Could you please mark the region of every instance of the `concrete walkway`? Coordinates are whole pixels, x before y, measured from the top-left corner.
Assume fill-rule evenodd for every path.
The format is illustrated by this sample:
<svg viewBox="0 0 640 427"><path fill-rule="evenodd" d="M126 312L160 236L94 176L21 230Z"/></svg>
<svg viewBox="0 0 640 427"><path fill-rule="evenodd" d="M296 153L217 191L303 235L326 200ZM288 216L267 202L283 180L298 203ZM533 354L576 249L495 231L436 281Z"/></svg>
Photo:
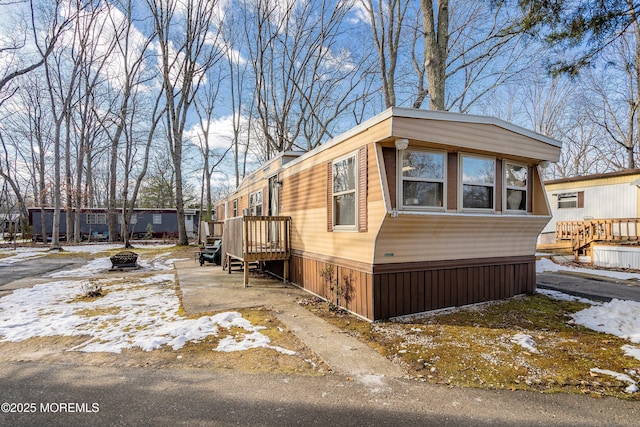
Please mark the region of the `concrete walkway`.
<svg viewBox="0 0 640 427"><path fill-rule="evenodd" d="M377 352L348 334L318 317L297 303L296 299L310 298L312 295L292 285L285 285L280 281L255 275L251 275L249 288L243 288L243 273L235 271L229 274L218 266L206 265L201 267L194 260L175 262L185 312L192 314L252 307L265 306L273 310L281 322L337 373L349 376L382 376L400 379L405 374L402 370Z"/></svg>

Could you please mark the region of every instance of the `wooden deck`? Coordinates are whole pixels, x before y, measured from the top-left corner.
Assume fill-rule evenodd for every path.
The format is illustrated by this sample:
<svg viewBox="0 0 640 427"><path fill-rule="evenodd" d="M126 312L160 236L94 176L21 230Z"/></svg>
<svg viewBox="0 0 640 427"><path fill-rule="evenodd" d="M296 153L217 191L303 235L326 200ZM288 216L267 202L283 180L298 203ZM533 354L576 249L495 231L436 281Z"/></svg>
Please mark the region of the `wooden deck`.
<svg viewBox="0 0 640 427"><path fill-rule="evenodd" d="M590 254L593 243L603 242L625 244L640 244L640 218L617 218L613 219L597 219L578 221L559 221L556 225L556 241L570 241L572 249L576 258L576 260L581 253Z"/></svg>
<svg viewBox="0 0 640 427"><path fill-rule="evenodd" d="M248 275L249 263L255 262L284 260L284 280L287 281L288 262L291 255L290 226L291 218L287 216L243 216L228 219L224 221L224 228L222 241L225 260L223 265L231 272L230 263L234 259L242 262L244 271L244 285L248 287Z"/></svg>

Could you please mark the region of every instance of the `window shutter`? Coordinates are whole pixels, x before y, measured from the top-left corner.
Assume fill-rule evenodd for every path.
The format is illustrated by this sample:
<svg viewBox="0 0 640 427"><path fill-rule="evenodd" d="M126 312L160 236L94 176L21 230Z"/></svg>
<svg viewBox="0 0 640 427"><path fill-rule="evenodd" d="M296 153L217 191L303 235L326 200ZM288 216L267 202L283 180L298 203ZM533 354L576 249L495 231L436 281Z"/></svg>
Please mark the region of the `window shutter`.
<svg viewBox="0 0 640 427"><path fill-rule="evenodd" d="M368 179L367 168L368 164L367 149L366 145L359 149L358 156L358 200L357 204L358 212L358 232L367 232L367 220L368 216L367 207L367 183Z"/></svg>
<svg viewBox="0 0 640 427"><path fill-rule="evenodd" d="M327 164L327 232L333 232L333 197L332 174L333 169L331 160Z"/></svg>
<svg viewBox="0 0 640 427"><path fill-rule="evenodd" d="M584 208L584 191L579 191L577 194L577 207L580 208Z"/></svg>

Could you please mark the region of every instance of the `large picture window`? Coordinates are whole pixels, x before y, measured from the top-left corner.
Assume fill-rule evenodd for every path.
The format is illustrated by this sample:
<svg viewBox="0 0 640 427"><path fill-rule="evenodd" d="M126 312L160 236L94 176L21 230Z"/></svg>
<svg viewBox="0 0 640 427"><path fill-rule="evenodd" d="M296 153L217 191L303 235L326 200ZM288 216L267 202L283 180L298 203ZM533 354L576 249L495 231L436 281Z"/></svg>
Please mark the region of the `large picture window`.
<svg viewBox="0 0 640 427"><path fill-rule="evenodd" d="M332 165L332 184L333 220L335 228L356 228L357 199L356 195L357 189L357 155L354 155L334 161Z"/></svg>
<svg viewBox="0 0 640 427"><path fill-rule="evenodd" d="M528 170L526 166L507 162L504 165L505 205L507 211L527 212L527 188Z"/></svg>
<svg viewBox="0 0 640 427"><path fill-rule="evenodd" d="M446 170L445 153L419 150L403 150L401 158L401 164L399 169L401 170L401 204L403 208L443 208L445 198L444 194Z"/></svg>
<svg viewBox="0 0 640 427"><path fill-rule="evenodd" d="M468 155L461 155L461 159L462 205L462 209L479 210L494 210L495 198L495 159L492 158Z"/></svg>
<svg viewBox="0 0 640 427"><path fill-rule="evenodd" d="M263 216L263 199L262 190L250 194L249 198L249 202L250 214L253 216Z"/></svg>

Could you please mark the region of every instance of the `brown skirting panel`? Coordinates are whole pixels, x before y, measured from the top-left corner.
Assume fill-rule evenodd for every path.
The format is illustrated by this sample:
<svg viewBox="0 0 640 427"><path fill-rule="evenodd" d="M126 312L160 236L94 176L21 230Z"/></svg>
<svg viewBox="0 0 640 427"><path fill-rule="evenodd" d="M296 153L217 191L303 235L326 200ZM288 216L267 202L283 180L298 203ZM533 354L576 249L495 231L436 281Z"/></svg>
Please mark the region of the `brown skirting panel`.
<svg viewBox="0 0 640 427"><path fill-rule="evenodd" d="M405 264L389 264L373 267L374 273L359 270L332 262L310 258L302 254L293 254L290 260L290 280L303 288L367 319L379 320L438 309L508 298L519 294L532 293L535 289L535 256L503 258L493 258Z"/></svg>
<svg viewBox="0 0 640 427"><path fill-rule="evenodd" d="M290 272L289 276L291 281L301 286L305 289L337 305L368 319L373 320L373 301L372 297L373 281L372 274L338 264L310 258L299 255L292 254L289 264Z"/></svg>
<svg viewBox="0 0 640 427"><path fill-rule="evenodd" d="M374 273L374 315L372 320L385 319L393 317L439 309L508 298L519 294L532 293L535 289L535 256L513 258L478 260L458 260L456 266L434 264L428 268L407 271L403 269L381 273Z"/></svg>

